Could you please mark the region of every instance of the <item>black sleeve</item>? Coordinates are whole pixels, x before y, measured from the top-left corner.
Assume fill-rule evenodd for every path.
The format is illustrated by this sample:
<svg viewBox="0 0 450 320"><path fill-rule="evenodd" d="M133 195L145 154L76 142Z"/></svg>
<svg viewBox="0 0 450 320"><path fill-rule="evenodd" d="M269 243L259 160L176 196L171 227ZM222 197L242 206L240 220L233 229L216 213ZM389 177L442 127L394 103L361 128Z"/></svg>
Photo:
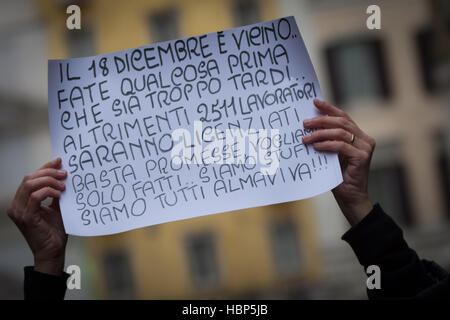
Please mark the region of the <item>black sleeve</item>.
<svg viewBox="0 0 450 320"><path fill-rule="evenodd" d="M414 250L409 247L404 239L402 231L377 203L369 214L358 224L344 234L342 239L349 243L364 269L371 265L377 265L381 272L381 289L367 289L369 299L404 299L424 296L428 296L430 292L438 292L434 289L447 291L449 287L448 274L435 264L420 259ZM443 294L448 296L448 291Z"/></svg>
<svg viewBox="0 0 450 320"><path fill-rule="evenodd" d="M34 271L33 266L28 266L24 268L25 277L24 278L24 300L63 300L65 295L66 289L66 282L70 275L64 272L61 276L50 275Z"/></svg>

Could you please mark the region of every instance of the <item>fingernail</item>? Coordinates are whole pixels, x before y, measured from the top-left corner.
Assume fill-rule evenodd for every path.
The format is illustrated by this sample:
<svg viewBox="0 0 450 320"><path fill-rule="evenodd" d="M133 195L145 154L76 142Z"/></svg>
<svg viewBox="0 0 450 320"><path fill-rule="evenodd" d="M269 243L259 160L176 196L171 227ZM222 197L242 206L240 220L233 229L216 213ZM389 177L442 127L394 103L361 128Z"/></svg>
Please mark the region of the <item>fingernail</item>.
<svg viewBox="0 0 450 320"><path fill-rule="evenodd" d="M311 120L309 119L307 119L303 121L304 126L307 126L311 124Z"/></svg>
<svg viewBox="0 0 450 320"><path fill-rule="evenodd" d="M67 172L68 171L62 170L58 170L58 173L62 175L65 175Z"/></svg>

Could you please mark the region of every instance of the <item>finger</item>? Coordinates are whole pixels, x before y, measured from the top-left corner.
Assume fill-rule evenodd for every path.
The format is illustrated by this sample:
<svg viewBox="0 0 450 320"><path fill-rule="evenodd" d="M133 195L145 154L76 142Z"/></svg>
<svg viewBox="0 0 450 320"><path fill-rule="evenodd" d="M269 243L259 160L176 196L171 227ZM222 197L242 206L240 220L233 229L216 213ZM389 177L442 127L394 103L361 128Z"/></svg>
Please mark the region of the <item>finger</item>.
<svg viewBox="0 0 450 320"><path fill-rule="evenodd" d="M67 178L67 173L65 170L61 170L52 168L44 168L46 169L41 169L34 172L24 177L22 182L17 191L14 202L20 207L25 207L27 204L29 195L33 191L37 188L33 188L33 184L32 180L43 177L52 177L59 180Z"/></svg>
<svg viewBox="0 0 450 320"><path fill-rule="evenodd" d="M331 129L325 129L317 130L308 135L304 136L303 137L303 142L307 144L311 144L317 142L327 140L340 140L346 142L350 142L352 138L352 134L349 132L341 128L335 128Z"/></svg>
<svg viewBox="0 0 450 320"><path fill-rule="evenodd" d="M28 180L24 183L23 190L24 188L24 193L28 195L37 190L48 186L58 190L63 191L65 188L65 184L62 182L50 176L42 176L44 177L39 177L34 179Z"/></svg>
<svg viewBox="0 0 450 320"><path fill-rule="evenodd" d="M359 158L365 158L366 152L362 151L351 145L342 141L324 141L320 142L316 142L313 146L315 150L320 151L335 152L344 156L350 159Z"/></svg>
<svg viewBox="0 0 450 320"><path fill-rule="evenodd" d="M61 164L62 161L60 157L58 157L50 161L43 165L40 169L51 168L56 168L56 169L60 168Z"/></svg>
<svg viewBox="0 0 450 320"><path fill-rule="evenodd" d="M45 169L40 169L24 177L24 181L35 179L40 177L49 176L53 177L59 180L65 179L67 176L67 171L59 169L51 168L43 168Z"/></svg>
<svg viewBox="0 0 450 320"><path fill-rule="evenodd" d="M325 129L317 130L308 135L303 137L303 142L307 144L311 144L322 141L330 140L347 142L355 146L368 152L370 152L371 148L369 144L362 139L357 138L352 136L354 135L348 131L341 128L335 128L331 129ZM354 137L354 143L351 142Z"/></svg>
<svg viewBox="0 0 450 320"><path fill-rule="evenodd" d="M51 186L60 189L57 183L54 183L53 179L57 181L66 178L67 172L63 170L56 169L50 168L38 170L30 174L25 176L18 190L16 195L18 202L24 205L27 203L27 199L30 193L36 190L45 186L41 184L49 180L41 178L52 178ZM38 187L35 187L37 183Z"/></svg>
<svg viewBox="0 0 450 320"><path fill-rule="evenodd" d="M350 132L355 132L360 130L353 122L348 119L343 117L329 116L318 116L313 118L304 120L303 124L305 128L341 128Z"/></svg>
<svg viewBox="0 0 450 320"><path fill-rule="evenodd" d="M304 128L316 128L321 127L325 128L340 127L354 134L360 141L361 139L373 150L375 146L375 140L359 128L356 124L345 112L334 106L326 102L315 99L315 104L321 112L326 114L329 116L321 116L310 119L304 120Z"/></svg>
<svg viewBox="0 0 450 320"><path fill-rule="evenodd" d="M28 208L27 212L35 212L40 206L42 201L46 199L48 197L59 198L62 192L51 187L45 187L40 189L33 192L30 196L27 204Z"/></svg>
<svg viewBox="0 0 450 320"><path fill-rule="evenodd" d="M328 102L317 99L314 99L314 105L318 108L320 112L330 116L334 116L341 117L350 118L345 112L338 108L328 103Z"/></svg>

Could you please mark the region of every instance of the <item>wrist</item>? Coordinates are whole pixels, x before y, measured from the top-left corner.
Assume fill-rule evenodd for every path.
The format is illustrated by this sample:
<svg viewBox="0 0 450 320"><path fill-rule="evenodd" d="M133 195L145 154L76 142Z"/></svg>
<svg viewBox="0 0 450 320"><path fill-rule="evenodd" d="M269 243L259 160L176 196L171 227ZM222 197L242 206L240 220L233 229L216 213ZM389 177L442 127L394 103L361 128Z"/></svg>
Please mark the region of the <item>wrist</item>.
<svg viewBox="0 0 450 320"><path fill-rule="evenodd" d="M365 218L373 209L373 205L368 197L358 201L348 204L344 204L338 203L344 215L351 226L355 226Z"/></svg>
<svg viewBox="0 0 450 320"><path fill-rule="evenodd" d="M59 276L64 272L64 267L65 259L63 254L61 257L59 257L48 259L43 259L35 258L34 261L34 271L47 274Z"/></svg>

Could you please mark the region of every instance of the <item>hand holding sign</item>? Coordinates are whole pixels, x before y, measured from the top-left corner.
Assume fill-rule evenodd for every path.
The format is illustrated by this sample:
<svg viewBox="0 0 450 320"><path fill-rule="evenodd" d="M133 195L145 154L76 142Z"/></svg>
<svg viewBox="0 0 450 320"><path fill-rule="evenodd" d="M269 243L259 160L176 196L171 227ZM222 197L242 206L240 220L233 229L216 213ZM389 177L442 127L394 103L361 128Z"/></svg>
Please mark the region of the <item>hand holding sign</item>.
<svg viewBox="0 0 450 320"><path fill-rule="evenodd" d="M49 110L52 145L55 155L62 157L62 167L68 171L65 191L59 200L67 233L78 235L100 235L120 232L140 227L209 214L308 198L332 189L343 180L336 154L318 152L303 142L301 138L315 130L303 127L303 120L319 115L312 100L321 96L316 76L294 19L290 17L249 26L92 57L49 61Z"/></svg>
<svg viewBox="0 0 450 320"><path fill-rule="evenodd" d="M314 100L315 105L319 109L321 113L327 115L305 120L303 125L308 128L315 128L320 127L325 129L316 131L309 135L303 137L303 143L312 144L316 150L334 152L338 153L343 171L343 183L333 189L333 193L342 211L351 225L356 225L371 211L373 206L368 195L368 181L371 158L375 147L375 140L364 132L358 126L345 112L330 104L324 101Z"/></svg>
<svg viewBox="0 0 450 320"><path fill-rule="evenodd" d="M65 254L65 248L67 240L67 234L65 233L62 219L58 203L58 199L65 188L65 184L61 181L67 177L67 172L60 169L62 159L58 158L45 164L39 169L24 177L7 211L8 215L18 227L26 239L28 244L34 255L34 270L49 274L60 275L63 269ZM48 197L54 198L50 206L44 206L40 204Z"/></svg>

